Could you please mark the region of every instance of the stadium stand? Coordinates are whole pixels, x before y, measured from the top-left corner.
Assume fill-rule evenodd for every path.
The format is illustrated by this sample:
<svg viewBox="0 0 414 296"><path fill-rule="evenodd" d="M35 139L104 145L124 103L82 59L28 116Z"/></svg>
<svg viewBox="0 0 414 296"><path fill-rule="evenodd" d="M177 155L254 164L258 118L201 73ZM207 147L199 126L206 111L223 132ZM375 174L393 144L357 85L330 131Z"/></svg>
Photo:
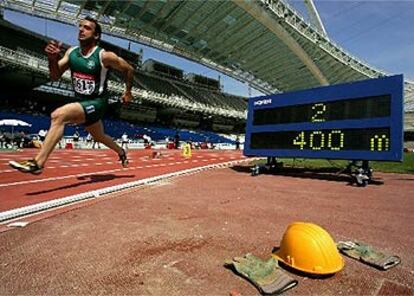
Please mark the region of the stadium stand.
<svg viewBox="0 0 414 296"><path fill-rule="evenodd" d="M48 39L41 35L35 33L16 26L6 21L0 19L0 44L14 50L27 52L35 56L40 56L44 58L43 50L47 43Z"/></svg>
<svg viewBox="0 0 414 296"><path fill-rule="evenodd" d="M219 117L236 112L245 112L247 106L245 98L222 93L219 88L219 82L213 79L194 74L184 74L183 70L150 59L142 64L142 53L135 53L102 40L102 46L120 55L136 68L134 86L140 89L148 91L148 95L155 94L162 100L143 103L142 97L135 98L132 104L123 107L116 103L111 111L115 119L123 119L135 124L148 124L173 126L177 127L195 129L206 128L213 129L217 132L233 132L232 125L217 124L219 119L215 117L216 125L212 121L208 124L203 124L200 119L205 112L219 112ZM5 21L0 20L0 45L17 52L21 52L41 60L47 61L43 51L48 39L45 37ZM41 98L47 105L47 97L60 96L60 100L54 101L60 104L70 101L73 95L67 82L52 82L42 81L32 86L36 97ZM122 87L123 78L114 72L110 72L109 79ZM182 110L182 105L191 105L204 112L198 114ZM63 45L66 50L70 45ZM165 102L171 103L166 107ZM7 63L3 66L8 68ZM57 105L52 103L53 107ZM209 137L214 138L211 134Z"/></svg>
<svg viewBox="0 0 414 296"><path fill-rule="evenodd" d="M117 139L121 138L122 134L126 133L136 138L145 134L149 135L154 141L160 141L164 140L168 137L173 138L178 132L182 141L187 141L202 142L207 140L212 143L228 143L233 145L234 141L228 138L209 131L194 131L182 129L151 126L144 126L127 122L126 121L110 119L106 119L103 121L104 127L108 134ZM50 123L50 119L47 115L21 113L17 112L0 112L0 119L10 118L22 120L33 125L30 127L16 128L16 131L24 130L28 134L36 135L40 129L48 130ZM64 136L68 137L72 136L76 130L76 126L65 126ZM81 137L86 137L87 133L81 129L79 131ZM7 127L2 127L2 130L7 130Z"/></svg>

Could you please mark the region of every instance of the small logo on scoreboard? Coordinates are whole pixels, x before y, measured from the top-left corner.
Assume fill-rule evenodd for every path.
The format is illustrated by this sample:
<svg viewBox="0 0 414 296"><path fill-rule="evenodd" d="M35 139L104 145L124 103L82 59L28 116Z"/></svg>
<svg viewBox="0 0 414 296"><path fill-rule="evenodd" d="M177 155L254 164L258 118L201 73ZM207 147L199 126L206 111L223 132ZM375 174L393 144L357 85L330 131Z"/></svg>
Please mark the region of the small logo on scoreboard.
<svg viewBox="0 0 414 296"><path fill-rule="evenodd" d="M254 102L254 106L260 106L270 104L272 103L272 99L270 98L268 99L264 99L258 100Z"/></svg>

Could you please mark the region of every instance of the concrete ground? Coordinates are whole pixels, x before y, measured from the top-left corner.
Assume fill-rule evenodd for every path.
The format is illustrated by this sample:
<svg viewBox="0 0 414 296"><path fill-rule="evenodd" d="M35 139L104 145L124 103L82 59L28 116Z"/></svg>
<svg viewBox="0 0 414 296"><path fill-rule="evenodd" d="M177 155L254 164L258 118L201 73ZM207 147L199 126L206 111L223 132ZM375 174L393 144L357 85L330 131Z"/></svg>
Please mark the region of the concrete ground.
<svg viewBox="0 0 414 296"><path fill-rule="evenodd" d="M332 277L315 279L300 274L288 273L299 281L299 285L285 294L295 295L414 295L414 200L412 196L414 185L414 175L375 174L376 183L363 188L350 185L348 177L325 173L294 171L284 175L261 175L251 178L248 167L239 167L212 170L177 178L103 198L98 202L41 220L24 227L0 233L0 295L56 295L60 294L83 295L229 295L230 290L245 295L259 295L252 285L223 266L224 260L250 252L262 258L269 257L273 248L278 246L286 227L294 221L314 222L325 228L335 240L357 239L370 244L385 252L400 256L403 263L387 271L381 271L345 257L345 268Z"/></svg>

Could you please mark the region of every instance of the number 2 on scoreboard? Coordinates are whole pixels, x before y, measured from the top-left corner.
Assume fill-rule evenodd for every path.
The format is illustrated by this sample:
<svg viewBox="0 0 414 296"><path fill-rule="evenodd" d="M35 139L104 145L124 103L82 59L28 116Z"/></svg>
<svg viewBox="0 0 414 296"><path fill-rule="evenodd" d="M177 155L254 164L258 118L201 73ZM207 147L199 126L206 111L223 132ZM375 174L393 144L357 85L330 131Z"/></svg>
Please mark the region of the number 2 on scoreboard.
<svg viewBox="0 0 414 296"><path fill-rule="evenodd" d="M317 103L312 106L312 109L314 112L313 116L311 118L311 122L324 122L325 120L324 116L323 118L324 113L326 110L326 105L323 103Z"/></svg>

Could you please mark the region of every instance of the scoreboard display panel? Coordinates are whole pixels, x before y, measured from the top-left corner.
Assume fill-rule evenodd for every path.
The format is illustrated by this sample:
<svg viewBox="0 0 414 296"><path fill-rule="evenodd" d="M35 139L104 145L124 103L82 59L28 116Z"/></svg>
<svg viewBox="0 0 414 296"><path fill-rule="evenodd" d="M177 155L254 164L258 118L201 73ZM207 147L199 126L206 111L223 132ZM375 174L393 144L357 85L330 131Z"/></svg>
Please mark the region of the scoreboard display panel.
<svg viewBox="0 0 414 296"><path fill-rule="evenodd" d="M322 87L302 91L250 98L249 102L244 155L251 156L286 157L362 160L402 161L403 141L403 75L392 76L361 81L345 84Z"/></svg>

